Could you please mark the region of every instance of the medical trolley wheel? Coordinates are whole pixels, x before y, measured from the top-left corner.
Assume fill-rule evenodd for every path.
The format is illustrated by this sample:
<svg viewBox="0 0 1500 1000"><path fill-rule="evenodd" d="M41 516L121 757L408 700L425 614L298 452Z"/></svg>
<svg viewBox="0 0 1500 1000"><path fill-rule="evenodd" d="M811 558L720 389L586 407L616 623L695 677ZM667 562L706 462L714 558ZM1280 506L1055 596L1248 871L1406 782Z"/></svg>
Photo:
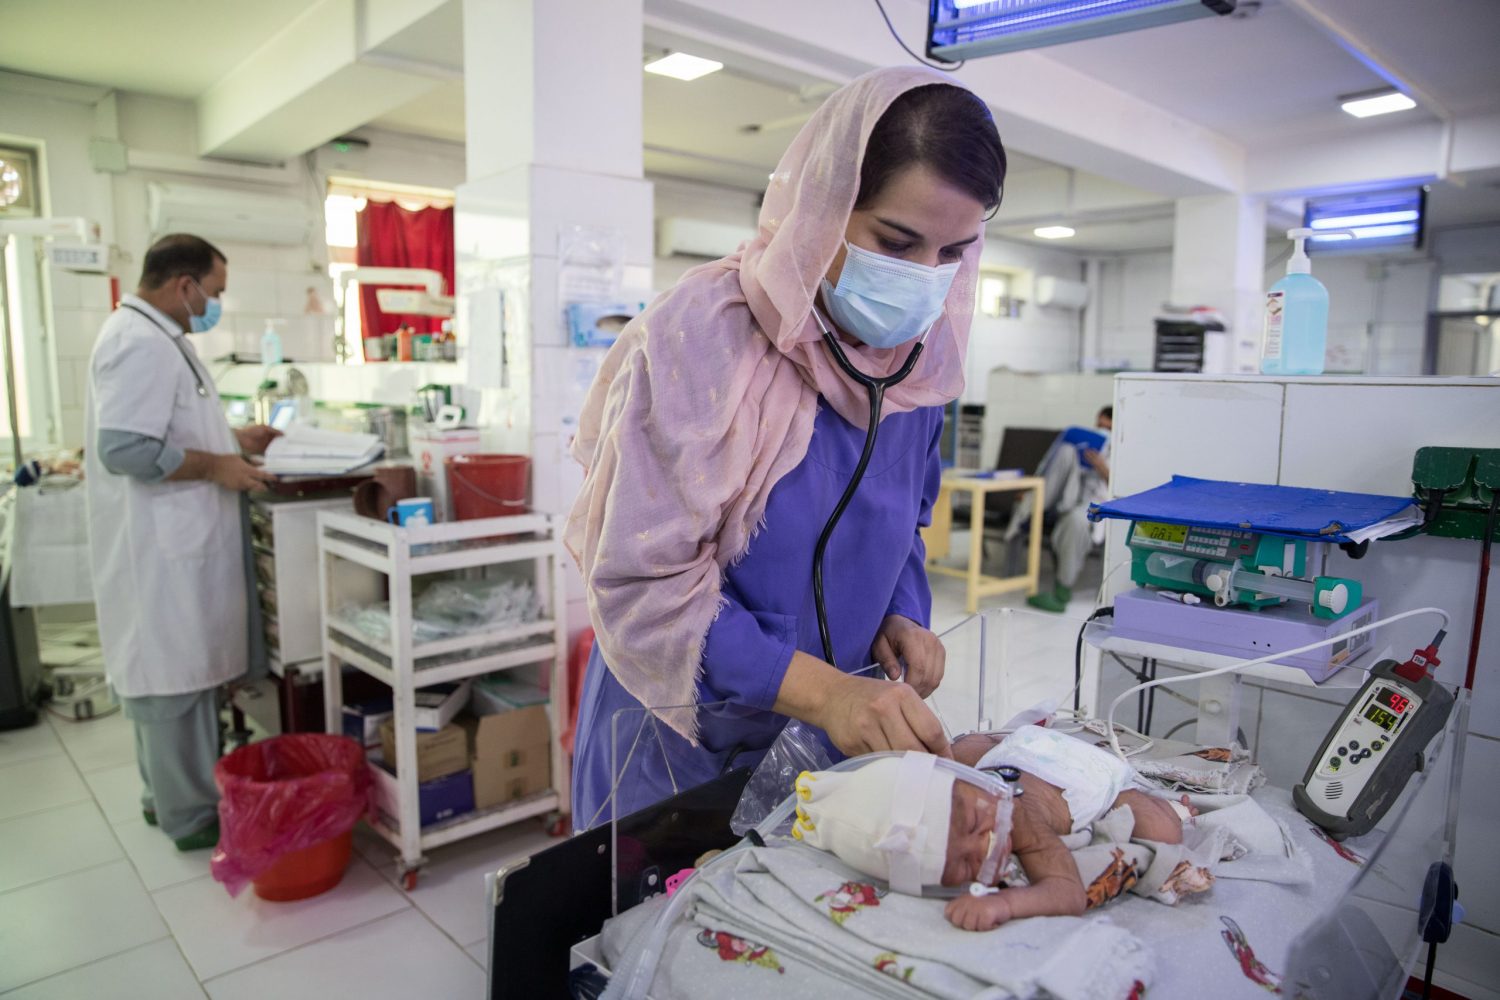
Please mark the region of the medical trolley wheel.
<svg viewBox="0 0 1500 1000"><path fill-rule="evenodd" d="M406 868L402 865L399 875L402 888L407 892L412 892L417 887L420 869L419 867Z"/></svg>
<svg viewBox="0 0 1500 1000"><path fill-rule="evenodd" d="M565 838L572 835L571 814L555 813L549 815L545 829L548 836L554 838Z"/></svg>

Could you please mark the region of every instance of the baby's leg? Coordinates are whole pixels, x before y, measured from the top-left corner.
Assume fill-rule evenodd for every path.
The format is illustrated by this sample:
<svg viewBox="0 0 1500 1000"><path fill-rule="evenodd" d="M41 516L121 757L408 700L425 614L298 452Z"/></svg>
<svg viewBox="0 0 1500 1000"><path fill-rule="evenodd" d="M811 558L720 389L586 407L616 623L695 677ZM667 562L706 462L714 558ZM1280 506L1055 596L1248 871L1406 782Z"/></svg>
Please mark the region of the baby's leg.
<svg viewBox="0 0 1500 1000"><path fill-rule="evenodd" d="M1183 837L1182 831L1183 821L1171 803L1160 797L1135 789L1130 789L1120 794L1114 802L1114 806L1129 805L1134 816L1133 838L1169 844L1181 844ZM1191 812L1196 813L1185 794L1181 801Z"/></svg>

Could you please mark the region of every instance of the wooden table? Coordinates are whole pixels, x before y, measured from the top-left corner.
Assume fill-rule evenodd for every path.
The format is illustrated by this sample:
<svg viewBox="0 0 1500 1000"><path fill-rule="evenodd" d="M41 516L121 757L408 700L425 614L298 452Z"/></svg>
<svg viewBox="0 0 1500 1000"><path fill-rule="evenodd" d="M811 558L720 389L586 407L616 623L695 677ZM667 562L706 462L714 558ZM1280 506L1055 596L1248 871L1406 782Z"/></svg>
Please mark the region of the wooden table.
<svg viewBox="0 0 1500 1000"><path fill-rule="evenodd" d="M1042 534L1042 518L1040 513L1044 508L1044 479L1020 476L987 478L972 472L957 470L945 473L933 512L931 525L923 530L928 572L967 580L967 611L976 613L980 597L1022 590L1030 596L1038 592ZM982 568L985 499L989 494L1031 490L1033 502L1026 572L1021 575L1003 578L983 575ZM937 564L951 551L952 501L955 492L966 492L970 498L970 540L967 566L962 569Z"/></svg>

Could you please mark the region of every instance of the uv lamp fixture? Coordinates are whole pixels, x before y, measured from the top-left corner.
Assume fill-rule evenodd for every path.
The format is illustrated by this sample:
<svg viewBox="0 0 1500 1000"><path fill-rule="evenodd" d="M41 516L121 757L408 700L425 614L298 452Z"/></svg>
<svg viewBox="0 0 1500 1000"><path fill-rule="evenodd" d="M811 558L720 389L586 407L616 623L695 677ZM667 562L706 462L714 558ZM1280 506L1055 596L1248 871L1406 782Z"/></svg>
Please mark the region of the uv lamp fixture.
<svg viewBox="0 0 1500 1000"><path fill-rule="evenodd" d="M1304 216L1304 227L1315 231L1308 241L1308 253L1356 253L1377 250L1382 251L1419 249L1424 242L1426 194L1424 186L1391 190L1315 197L1307 199Z"/></svg>
<svg viewBox="0 0 1500 1000"><path fill-rule="evenodd" d="M930 58L951 61L1059 44L1205 17L1224 16L1233 13L1239 0L931 0L927 52Z"/></svg>

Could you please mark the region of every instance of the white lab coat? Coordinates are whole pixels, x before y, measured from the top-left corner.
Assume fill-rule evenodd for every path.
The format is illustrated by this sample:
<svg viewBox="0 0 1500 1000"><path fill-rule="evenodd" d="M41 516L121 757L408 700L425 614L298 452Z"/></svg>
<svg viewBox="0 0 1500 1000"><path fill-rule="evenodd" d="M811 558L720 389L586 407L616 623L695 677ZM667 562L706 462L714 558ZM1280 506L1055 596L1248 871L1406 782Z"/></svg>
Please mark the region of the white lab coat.
<svg viewBox="0 0 1500 1000"><path fill-rule="evenodd" d="M237 454L238 444L225 418L212 379L175 321L134 295L121 299L157 321L121 307L103 325L91 359L86 405L86 470L93 579L101 645L107 674L117 693L125 697L171 695L206 690L242 675L247 667L247 601L239 496L207 481L148 483L105 470L97 452L99 428L149 435L181 449ZM200 397L193 370L174 341L181 341L208 392Z"/></svg>

